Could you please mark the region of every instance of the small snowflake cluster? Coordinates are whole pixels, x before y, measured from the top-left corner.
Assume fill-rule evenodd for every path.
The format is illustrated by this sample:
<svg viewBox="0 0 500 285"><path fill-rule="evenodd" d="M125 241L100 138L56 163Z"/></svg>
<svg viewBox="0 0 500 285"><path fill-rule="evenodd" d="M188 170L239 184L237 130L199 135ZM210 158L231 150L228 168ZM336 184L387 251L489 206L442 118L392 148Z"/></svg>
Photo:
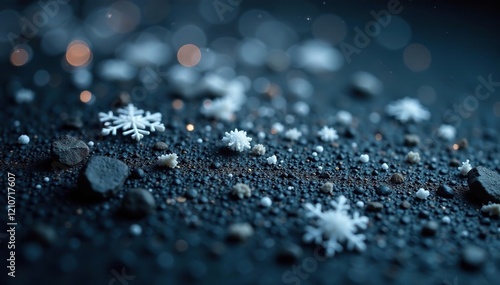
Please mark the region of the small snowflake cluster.
<svg viewBox="0 0 500 285"><path fill-rule="evenodd" d="M247 137L247 132L245 131L240 131L236 128L235 130L229 132L225 132L225 135L222 140L228 147L235 151L242 152L246 150L251 148L250 145L250 140L251 142L253 138Z"/></svg>
<svg viewBox="0 0 500 285"><path fill-rule="evenodd" d="M404 98L392 103L387 106L386 111L389 115L394 117L403 123L405 123L409 121L413 121L417 123L429 119L431 115L429 111L424 108L417 99L406 97Z"/></svg>
<svg viewBox="0 0 500 285"><path fill-rule="evenodd" d="M358 212L354 212L353 216L348 215L350 207L347 203L347 199L343 196L340 196L337 201L330 202L335 210L328 210L323 212L320 204L313 205L308 203L304 206L307 210L306 217L310 218L314 218L314 226L306 226L306 232L303 238L305 242L313 242L324 247L326 251L326 256L332 256L337 252L341 252L343 249L342 243L346 242L348 250L356 249L361 250L365 250L366 246L364 242L365 238L364 234L357 234L358 229L366 229L368 224L368 217L364 216L360 216Z"/></svg>

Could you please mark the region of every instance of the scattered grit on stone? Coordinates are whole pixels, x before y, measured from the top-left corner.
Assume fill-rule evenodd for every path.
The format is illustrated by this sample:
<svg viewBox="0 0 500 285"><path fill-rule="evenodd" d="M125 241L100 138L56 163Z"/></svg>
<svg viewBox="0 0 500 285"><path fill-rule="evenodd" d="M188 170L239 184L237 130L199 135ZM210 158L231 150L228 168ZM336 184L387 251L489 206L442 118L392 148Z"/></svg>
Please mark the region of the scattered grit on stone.
<svg viewBox="0 0 500 285"><path fill-rule="evenodd" d="M500 202L500 174L481 166L477 166L479 167L474 168L468 172L468 182L469 188L473 197L483 201L484 202Z"/></svg>
<svg viewBox="0 0 500 285"><path fill-rule="evenodd" d="M85 167L83 168L80 176L79 187L82 192L90 196L96 196L103 197L113 194L121 188L126 179L129 174L129 169L126 164L119 160L103 156L95 156L90 158Z"/></svg>
<svg viewBox="0 0 500 285"><path fill-rule="evenodd" d="M156 205L155 200L152 194L148 190L141 188L132 188L127 191L122 201L122 211L125 215L130 217L137 218L143 217L153 213L155 211Z"/></svg>
<svg viewBox="0 0 500 285"><path fill-rule="evenodd" d="M89 148L86 143L74 137L68 135L64 135L54 140L51 146L51 155L54 160L66 165L71 166L76 165L81 162L88 157L89 153Z"/></svg>

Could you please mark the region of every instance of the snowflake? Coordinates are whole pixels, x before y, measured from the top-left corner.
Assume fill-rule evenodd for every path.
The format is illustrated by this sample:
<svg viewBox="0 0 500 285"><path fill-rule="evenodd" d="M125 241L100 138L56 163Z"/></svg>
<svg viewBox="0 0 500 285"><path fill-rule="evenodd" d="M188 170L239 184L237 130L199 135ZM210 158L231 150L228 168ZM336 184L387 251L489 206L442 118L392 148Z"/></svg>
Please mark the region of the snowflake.
<svg viewBox="0 0 500 285"><path fill-rule="evenodd" d="M449 141L454 139L456 135L456 130L454 126L444 124L439 127L437 131L439 137Z"/></svg>
<svg viewBox="0 0 500 285"><path fill-rule="evenodd" d="M321 140L325 142L330 142L335 140L338 139L337 131L333 128L330 128L326 126L325 126L317 133Z"/></svg>
<svg viewBox="0 0 500 285"><path fill-rule="evenodd" d="M406 97L402 99L392 103L387 106L386 111L389 115L394 117L398 120L404 123L411 120L417 123L424 120L428 120L430 117L430 112L423 107L417 99Z"/></svg>
<svg viewBox="0 0 500 285"><path fill-rule="evenodd" d="M302 135L302 133L295 128L293 128L291 129L286 131L285 134L284 134L287 139L294 141L298 140Z"/></svg>
<svg viewBox="0 0 500 285"><path fill-rule="evenodd" d="M161 166L166 166L171 168L175 168L178 164L177 158L178 160L178 155L174 153L171 154L158 156L158 159L157 164Z"/></svg>
<svg viewBox="0 0 500 285"><path fill-rule="evenodd" d="M238 131L238 129L234 129L236 130L229 132L225 132L225 135L222 140L229 147L233 150L241 152L245 150L246 149L250 149L250 140L251 142L253 138L247 137L247 132L245 131Z"/></svg>
<svg viewBox="0 0 500 285"><path fill-rule="evenodd" d="M366 246L364 242L365 238L364 234L356 234L358 229L366 229L368 222L368 217L364 216L360 216L358 212L354 212L352 218L347 211L351 208L347 203L347 200L344 196L340 196L337 201L330 202L335 209L322 212L320 204L313 205L308 203L304 206L308 211L306 217L311 218L315 218L315 226L306 226L306 232L303 238L306 242L314 241L316 244L321 245L325 248L327 256L333 256L336 252L340 252L344 249L340 243L347 242L347 247L350 251L354 248L361 250L365 250Z"/></svg>
<svg viewBox="0 0 500 285"><path fill-rule="evenodd" d="M467 176L469 171L473 168L472 167L469 160L468 159L464 162L462 162L462 166L458 167L458 171L459 170L461 175L463 176Z"/></svg>
<svg viewBox="0 0 500 285"><path fill-rule="evenodd" d="M159 131L161 132L165 130L164 124L160 123L162 117L161 113L156 113L152 114L148 111L146 112L137 108L133 104L129 104L126 108L118 108L116 117L111 110L108 113L100 112L99 117L100 122L104 122L104 127L102 130L102 135L110 135L108 134L116 135L118 129L122 129L125 136L132 134L132 138L139 141L146 135L148 135L152 132ZM144 129L149 128L149 131Z"/></svg>

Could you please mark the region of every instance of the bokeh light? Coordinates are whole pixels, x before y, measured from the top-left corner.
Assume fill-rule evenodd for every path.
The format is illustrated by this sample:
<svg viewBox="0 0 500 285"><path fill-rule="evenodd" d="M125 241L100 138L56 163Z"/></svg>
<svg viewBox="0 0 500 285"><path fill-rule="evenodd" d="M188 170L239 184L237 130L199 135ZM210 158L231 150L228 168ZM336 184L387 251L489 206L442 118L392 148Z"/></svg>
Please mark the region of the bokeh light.
<svg viewBox="0 0 500 285"><path fill-rule="evenodd" d="M313 35L317 38L335 45L343 41L347 34L347 27L343 19L335 15L330 14L326 14L318 17L314 22L312 27L312 31Z"/></svg>
<svg viewBox="0 0 500 285"><path fill-rule="evenodd" d="M26 64L30 59L30 55L28 51L26 49L19 47L21 48L15 48L12 52L10 58L11 63L15 66L22 66Z"/></svg>
<svg viewBox="0 0 500 285"><path fill-rule="evenodd" d="M430 51L423 45L414 43L407 46L403 54L403 58L404 62L409 69L415 72L420 72L424 71L428 69L430 65L432 60Z"/></svg>
<svg viewBox="0 0 500 285"><path fill-rule="evenodd" d="M412 31L410 26L403 18L393 15L389 24L381 29L380 33L376 36L376 40L381 46L390 50L396 50L400 49L404 47L408 44L411 39L412 35Z"/></svg>
<svg viewBox="0 0 500 285"><path fill-rule="evenodd" d="M120 0L121 1L114 2L109 8L107 14L108 24L110 28L114 31L118 33L127 33L134 30L140 22L141 16L139 8L132 2Z"/></svg>
<svg viewBox="0 0 500 285"><path fill-rule="evenodd" d="M191 44L186 44L179 49L177 54L177 58L180 64L186 67L191 67L195 66L200 62L201 56L201 52L199 48L195 45Z"/></svg>
<svg viewBox="0 0 500 285"><path fill-rule="evenodd" d="M90 103L92 100L92 93L90 91L86 90L85 90L80 93L80 101L84 103Z"/></svg>
<svg viewBox="0 0 500 285"><path fill-rule="evenodd" d="M77 67L85 66L91 61L92 53L89 47L86 42L79 40L73 40L68 46L66 53L66 61L71 65Z"/></svg>

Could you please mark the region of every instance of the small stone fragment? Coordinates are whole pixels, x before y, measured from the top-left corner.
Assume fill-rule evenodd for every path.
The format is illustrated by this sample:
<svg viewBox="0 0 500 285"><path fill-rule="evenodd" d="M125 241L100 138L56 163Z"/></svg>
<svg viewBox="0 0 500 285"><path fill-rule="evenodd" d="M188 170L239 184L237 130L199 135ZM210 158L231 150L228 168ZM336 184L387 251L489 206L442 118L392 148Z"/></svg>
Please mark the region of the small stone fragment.
<svg viewBox="0 0 500 285"><path fill-rule="evenodd" d="M122 208L124 214L131 217L138 218L146 216L154 212L156 207L155 200L153 196L148 190L140 188L132 188L126 192L122 201Z"/></svg>
<svg viewBox="0 0 500 285"><path fill-rule="evenodd" d="M404 182L404 176L400 173L396 173L392 175L390 179L390 182L396 184L400 184Z"/></svg>
<svg viewBox="0 0 500 285"><path fill-rule="evenodd" d="M382 203L378 202L368 202L367 205L367 211L376 212L381 212L384 207L384 205Z"/></svg>
<svg viewBox="0 0 500 285"><path fill-rule="evenodd" d="M23 144L25 145L29 143L30 141L30 140L29 136L25 135L21 135L20 137L19 135L18 142L19 144Z"/></svg>
<svg viewBox="0 0 500 285"><path fill-rule="evenodd" d="M292 243L288 243L288 244L283 245L278 252L276 259L278 262L284 264L289 265L293 264L301 258L303 254L303 251L300 246L297 245Z"/></svg>
<svg viewBox="0 0 500 285"><path fill-rule="evenodd" d="M437 195L446 198L452 198L455 194L454 190L449 186L447 185L440 185L437 190Z"/></svg>
<svg viewBox="0 0 500 285"><path fill-rule="evenodd" d="M251 195L251 190L249 186L245 184L241 183L237 183L234 187L233 185L232 191L231 193L235 196L241 199L242 199L245 197L250 197Z"/></svg>
<svg viewBox="0 0 500 285"><path fill-rule="evenodd" d="M423 236L434 236L439 228L439 224L434 221L427 221L429 222L425 223L423 227L421 232Z"/></svg>
<svg viewBox="0 0 500 285"><path fill-rule="evenodd" d="M359 159L362 163L366 163L369 162L369 155L367 154L364 154L360 155Z"/></svg>
<svg viewBox="0 0 500 285"><path fill-rule="evenodd" d="M129 173L129 169L126 164L119 160L108 157L100 156L95 156L90 158L86 165L82 170L79 183L82 191L86 194L102 197L116 192L122 187Z"/></svg>
<svg viewBox="0 0 500 285"><path fill-rule="evenodd" d="M333 183L329 182L328 182L324 184L323 184L320 189L322 193L332 194L333 192L334 187Z"/></svg>
<svg viewBox="0 0 500 285"><path fill-rule="evenodd" d="M268 197L263 197L262 199L261 197L260 204L263 208L264 207L268 208L269 207L272 205L272 200Z"/></svg>
<svg viewBox="0 0 500 285"><path fill-rule="evenodd" d="M138 179L144 178L145 177L145 173L143 169L141 168L137 168L133 170L131 174L131 178Z"/></svg>
<svg viewBox="0 0 500 285"><path fill-rule="evenodd" d="M376 193L379 195L387 196L387 195L391 194L392 190L391 188L385 185L380 185L380 186L376 188Z"/></svg>
<svg viewBox="0 0 500 285"><path fill-rule="evenodd" d="M238 223L230 226L228 230L228 237L233 240L238 241L244 241L253 235L254 233L253 227L248 223Z"/></svg>
<svg viewBox="0 0 500 285"><path fill-rule="evenodd" d="M154 144L154 149L157 150L166 150L168 149L168 145L166 143L159 141Z"/></svg>
<svg viewBox="0 0 500 285"><path fill-rule="evenodd" d="M420 144L420 137L417 135L412 134L408 134L404 136L404 145L407 146L411 147L416 146Z"/></svg>
<svg viewBox="0 0 500 285"><path fill-rule="evenodd" d="M500 202L500 174L481 166L477 166L479 167L474 168L468 172L468 182L469 188L472 194L476 197L486 202L490 201L495 202Z"/></svg>
<svg viewBox="0 0 500 285"><path fill-rule="evenodd" d="M461 262L463 267L466 269L471 270L477 270L481 268L483 266L487 259L487 252L483 249L479 247L472 245L467 245L462 252Z"/></svg>
<svg viewBox="0 0 500 285"><path fill-rule="evenodd" d="M89 148L86 143L74 137L68 135L64 135L52 142L51 151L52 158L57 161L63 164L70 166L76 165L85 159L89 154Z"/></svg>

